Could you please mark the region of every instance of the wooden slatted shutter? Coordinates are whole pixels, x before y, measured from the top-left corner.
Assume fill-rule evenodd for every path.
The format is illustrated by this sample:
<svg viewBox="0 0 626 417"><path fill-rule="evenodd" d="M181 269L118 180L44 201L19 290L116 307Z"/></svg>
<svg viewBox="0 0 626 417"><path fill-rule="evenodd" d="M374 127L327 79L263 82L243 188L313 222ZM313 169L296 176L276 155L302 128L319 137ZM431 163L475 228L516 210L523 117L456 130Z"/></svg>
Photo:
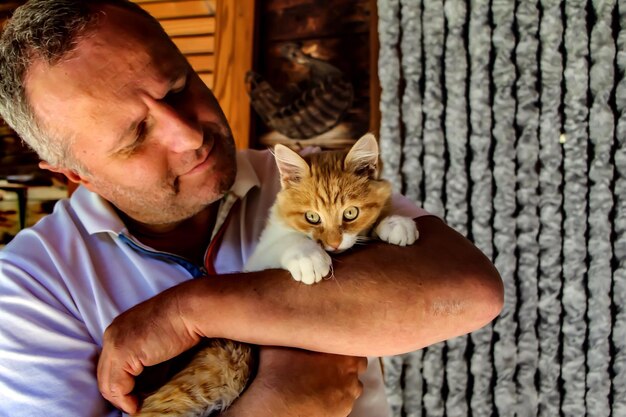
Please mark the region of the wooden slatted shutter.
<svg viewBox="0 0 626 417"><path fill-rule="evenodd" d="M216 0L191 0L173 1L151 0L133 0L153 16L158 19L170 37L188 59L194 69L209 88L214 88L215 54L216 10Z"/></svg>
<svg viewBox="0 0 626 417"><path fill-rule="evenodd" d="M221 105L233 131L237 148L242 149L249 147L250 123L250 106L244 83L245 73L252 68L252 61L254 42L255 0L181 0L175 1L153 0L133 0L160 21L165 30L183 53L208 87L212 89Z"/></svg>

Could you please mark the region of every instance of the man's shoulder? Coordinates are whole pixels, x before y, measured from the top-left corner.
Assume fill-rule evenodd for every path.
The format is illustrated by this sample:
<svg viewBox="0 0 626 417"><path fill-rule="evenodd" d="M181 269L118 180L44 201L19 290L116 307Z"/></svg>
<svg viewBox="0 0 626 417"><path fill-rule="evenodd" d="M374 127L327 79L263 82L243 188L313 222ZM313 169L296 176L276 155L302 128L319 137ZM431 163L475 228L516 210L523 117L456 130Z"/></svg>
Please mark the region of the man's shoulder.
<svg viewBox="0 0 626 417"><path fill-rule="evenodd" d="M69 213L69 204L67 200L61 200L56 204L53 212L41 219L38 223L19 232L0 252L0 297L14 294L27 295L32 298L45 299L50 303L54 303L53 298L50 294L63 287L61 278L62 272L71 269L73 263L80 264L75 250L76 238L72 232L76 228Z"/></svg>
<svg viewBox="0 0 626 417"><path fill-rule="evenodd" d="M120 252L111 235L106 230L101 233L91 231L86 223L85 216L80 214L74 195L69 199L58 201L52 213L44 217L36 224L19 232L8 245L0 251L0 298L15 295L36 303L40 300L46 305L61 309L77 317L82 314L79 310L102 293L98 282L106 282L112 274L123 274L126 268L134 267L121 258L116 262L114 271L110 267L110 260ZM83 210L94 207L86 205Z"/></svg>
<svg viewBox="0 0 626 417"><path fill-rule="evenodd" d="M277 174L277 170L273 154L269 149L264 149L260 150L256 149L246 149L238 151L238 163L245 161L250 165L260 180L269 173Z"/></svg>
<svg viewBox="0 0 626 417"><path fill-rule="evenodd" d="M270 150L266 149L264 150L246 149L238 152L237 160L238 170L238 180L248 184L246 192L256 189L256 191L250 194L255 195L259 193L275 195L280 186L278 169L277 169L274 157Z"/></svg>
<svg viewBox="0 0 626 417"><path fill-rule="evenodd" d="M85 246L85 240L90 236L70 199L63 199L57 202L52 213L45 216L34 225L19 232L0 252L0 262L6 262L23 267L41 265L50 267L49 263L54 263L62 259L71 262L76 253L77 246Z"/></svg>

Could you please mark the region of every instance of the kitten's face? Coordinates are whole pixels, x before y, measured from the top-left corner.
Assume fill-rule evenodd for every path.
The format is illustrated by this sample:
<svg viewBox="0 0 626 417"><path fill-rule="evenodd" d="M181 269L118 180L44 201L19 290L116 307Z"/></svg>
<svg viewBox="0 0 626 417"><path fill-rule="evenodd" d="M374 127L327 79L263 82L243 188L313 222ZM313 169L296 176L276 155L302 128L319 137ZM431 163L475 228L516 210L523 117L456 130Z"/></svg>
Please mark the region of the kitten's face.
<svg viewBox="0 0 626 417"><path fill-rule="evenodd" d="M283 190L277 195L277 207L281 216L292 228L305 234L321 244L326 251L339 252L348 249L356 243L358 235L369 230L387 207L391 194L391 188L388 182L375 179L372 171L358 166L346 164L346 152L326 152L312 155L308 159L308 173L299 176L295 181L283 181Z"/></svg>

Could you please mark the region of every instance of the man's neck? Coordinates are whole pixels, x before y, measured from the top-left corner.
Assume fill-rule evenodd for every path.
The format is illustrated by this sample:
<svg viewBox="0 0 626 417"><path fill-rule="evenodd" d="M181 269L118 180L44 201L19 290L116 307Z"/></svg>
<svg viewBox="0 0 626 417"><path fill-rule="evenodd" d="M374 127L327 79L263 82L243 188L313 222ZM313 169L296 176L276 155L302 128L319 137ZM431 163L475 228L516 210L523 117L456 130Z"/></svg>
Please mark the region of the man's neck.
<svg viewBox="0 0 626 417"><path fill-rule="evenodd" d="M175 254L190 260L199 265L203 264L205 251L208 245L213 228L215 224L219 205L219 200L190 218L174 224L162 225L148 225L135 221L122 213L122 218L130 233L141 242L157 250Z"/></svg>

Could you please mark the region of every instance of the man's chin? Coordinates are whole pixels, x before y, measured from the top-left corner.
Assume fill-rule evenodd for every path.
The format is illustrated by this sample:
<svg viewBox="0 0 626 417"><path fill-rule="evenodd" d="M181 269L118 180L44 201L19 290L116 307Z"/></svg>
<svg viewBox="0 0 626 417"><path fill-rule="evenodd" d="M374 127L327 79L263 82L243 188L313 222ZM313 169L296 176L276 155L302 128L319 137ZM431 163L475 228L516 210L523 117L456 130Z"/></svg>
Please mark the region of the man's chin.
<svg viewBox="0 0 626 417"><path fill-rule="evenodd" d="M206 204L201 206L180 208L174 209L170 208L158 213L143 213L136 216L132 216L132 220L139 222L146 226L155 227L162 230L168 230L174 228L179 224L194 217L207 208L211 204Z"/></svg>

